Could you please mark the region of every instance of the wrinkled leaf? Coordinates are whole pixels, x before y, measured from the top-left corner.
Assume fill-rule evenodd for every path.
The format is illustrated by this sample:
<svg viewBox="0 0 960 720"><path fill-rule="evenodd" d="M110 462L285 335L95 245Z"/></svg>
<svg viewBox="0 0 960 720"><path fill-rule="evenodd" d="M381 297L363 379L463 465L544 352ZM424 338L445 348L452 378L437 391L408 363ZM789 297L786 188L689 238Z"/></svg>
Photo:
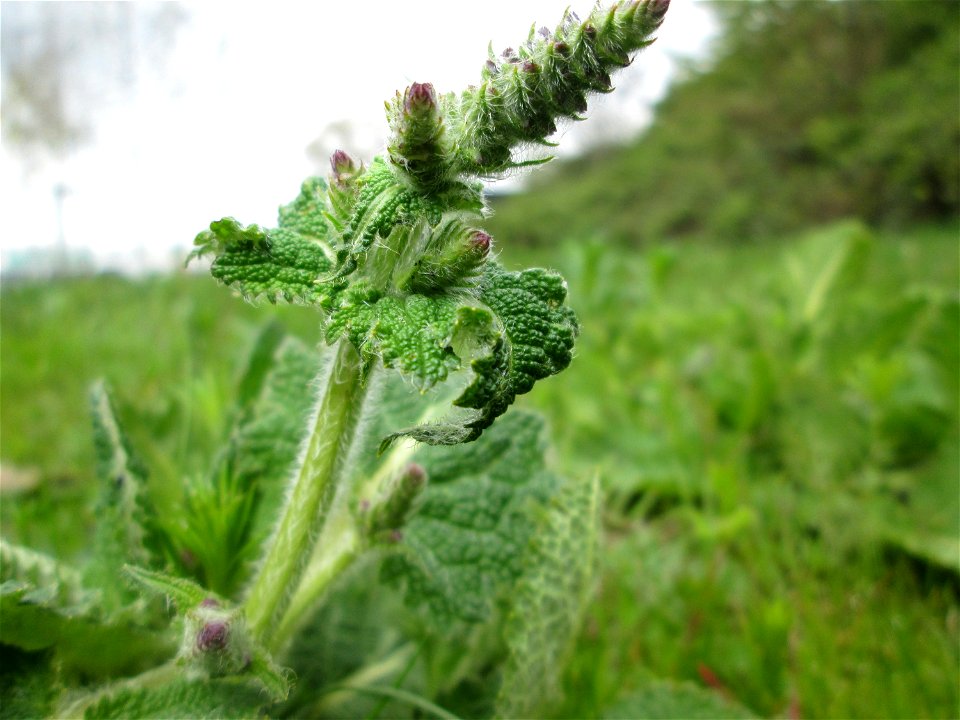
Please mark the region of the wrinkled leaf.
<svg viewBox="0 0 960 720"><path fill-rule="evenodd" d="M409 604L428 607L438 624L456 619L477 623L488 617L496 601L522 576L524 553L536 528L537 513L558 486L558 479L545 468L542 419L532 414L515 411L475 443L459 448L421 448L414 459L425 468L429 483L417 514L406 524L398 551L384 560L383 577L389 582L404 586Z"/></svg>
<svg viewBox="0 0 960 720"><path fill-rule="evenodd" d="M103 383L97 383L92 390L91 399L97 471L100 488L96 511L97 520L91 559L84 572L84 580L88 587L100 588L105 606L113 612L135 601L137 595L121 580L121 567L126 563L149 565L156 556L147 549L159 550L159 544L153 524L154 512L149 500L146 487L147 471L134 454L117 417L109 391Z"/></svg>
<svg viewBox="0 0 960 720"><path fill-rule="evenodd" d="M99 720L137 718L163 720L183 718L226 719L256 718L263 717L262 709L267 703L267 698L256 689L243 682L225 680L203 681L192 681L181 679L155 688L125 688L109 694L85 709L83 717L87 720Z"/></svg>
<svg viewBox="0 0 960 720"><path fill-rule="evenodd" d="M599 484L596 478L591 482L568 481L551 501L533 538L525 560L526 569L516 589L511 593L512 603L504 630L508 653L497 703L497 717L533 717L543 704L557 698L560 692L559 678L590 593L596 558L597 528L599 513Z"/></svg>

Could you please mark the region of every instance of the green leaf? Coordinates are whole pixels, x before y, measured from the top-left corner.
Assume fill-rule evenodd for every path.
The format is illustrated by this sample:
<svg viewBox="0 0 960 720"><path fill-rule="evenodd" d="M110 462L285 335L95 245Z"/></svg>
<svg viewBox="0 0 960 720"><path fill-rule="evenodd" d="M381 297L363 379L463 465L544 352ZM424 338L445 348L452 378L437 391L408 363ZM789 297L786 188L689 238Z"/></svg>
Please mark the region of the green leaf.
<svg viewBox="0 0 960 720"><path fill-rule="evenodd" d="M217 255L211 266L211 273L216 279L237 290L248 299L266 298L273 303L279 300L321 305L331 292L331 286L321 282L334 268L329 247L321 241L284 228L265 230L256 225L244 226L231 217L212 222L209 230L201 232L195 240L194 256Z"/></svg>
<svg viewBox="0 0 960 720"><path fill-rule="evenodd" d="M718 694L689 683L677 683L666 681L653 681L623 698L602 714L606 720L634 720L638 718L653 720L673 720L680 718L687 720L719 720L723 719L738 720L757 717L750 711Z"/></svg>
<svg viewBox="0 0 960 720"><path fill-rule="evenodd" d="M295 200L279 209L279 227L299 233L302 236L316 240L322 240L328 238L332 233L327 217L328 211L328 187L326 181L319 177L310 177L302 183L301 192Z"/></svg>
<svg viewBox="0 0 960 720"><path fill-rule="evenodd" d="M398 369L411 375L418 387L425 390L446 379L448 373L459 366L459 361L450 346L460 301L450 297L413 294L405 297L382 296L367 283L361 282L355 284L340 296L340 306L334 309L327 327L327 340L332 343L344 333L369 361L379 356L385 367Z"/></svg>
<svg viewBox="0 0 960 720"><path fill-rule="evenodd" d="M40 553L0 540L0 617L0 642L29 651L54 649L58 662L67 668L80 668L89 675L106 675L121 670L135 669L169 651L170 647L165 639L135 625L129 617L113 619L104 604L102 591L84 589L79 572ZM97 648L97 653L91 653L91 648Z"/></svg>
<svg viewBox="0 0 960 720"><path fill-rule="evenodd" d="M34 550L16 545L0 537L0 580L5 588L24 589L27 593L26 600L60 608L71 614L83 614L92 610L101 602L98 594L83 587L81 573L72 567Z"/></svg>
<svg viewBox="0 0 960 720"><path fill-rule="evenodd" d="M3 718L22 718L26 720L49 716L56 696L60 690L58 678L53 668L53 653L49 651L39 652L26 652L12 646L0 645L0 712Z"/></svg>
<svg viewBox="0 0 960 720"><path fill-rule="evenodd" d="M488 267L481 286L480 300L493 310L503 331L503 344L496 345L488 361L475 361L474 367L477 377L454 404L480 410L482 415L471 427L481 431L512 404L516 396L530 391L536 381L560 372L568 366L572 358L573 344L579 329L572 309L563 304L566 296L566 283L558 273L537 268L510 273L492 262Z"/></svg>
<svg viewBox="0 0 960 720"><path fill-rule="evenodd" d="M599 500L599 482L595 477L592 482L568 482L551 501L533 538L525 560L526 570L515 590L511 594L513 601L504 630L508 653L497 703L497 717L533 717L543 704L556 698L560 692L559 677L591 591L596 559Z"/></svg>
<svg viewBox="0 0 960 720"><path fill-rule="evenodd" d="M477 442L461 448L424 447L415 456L416 462L423 466L429 479L419 510L407 524L398 551L385 559L381 573L388 582L404 585L408 604L427 607L437 625L458 619L474 623L488 618L494 605L524 572L523 553L537 527L535 520L538 507L542 507L558 486L558 479L545 469L543 427L540 417L518 411L506 417Z"/></svg>
<svg viewBox="0 0 960 720"><path fill-rule="evenodd" d="M184 678L154 688L123 688L107 695L88 707L83 716L87 720L99 720L136 718L164 720L178 718L225 718L234 719L263 717L262 710L268 701L257 689L242 681L226 680L191 681Z"/></svg>
<svg viewBox="0 0 960 720"><path fill-rule="evenodd" d="M279 228L267 231L255 225L245 227L232 218L224 218L213 223L196 237L190 258L215 255L210 273L217 279L236 289L250 300L263 297L274 303L279 300L321 304L338 285L322 282L334 268L335 249L327 242L331 231L327 218L327 184L322 178L312 177L303 182L299 196L291 203L279 209Z"/></svg>
<svg viewBox="0 0 960 720"><path fill-rule="evenodd" d="M241 416L255 402L262 392L267 376L274 365L275 356L280 345L286 337L286 332L282 324L276 320L272 320L264 325L258 333L247 359L246 365L237 388L237 396L236 403Z"/></svg>
<svg viewBox="0 0 960 720"><path fill-rule="evenodd" d="M238 487L243 492L254 491L260 495L256 522L260 529L272 522L275 509L281 499L291 468L297 457L314 401L314 381L320 371L323 360L323 353L311 348L295 337L287 336L277 347L259 393L231 434L226 461Z"/></svg>
<svg viewBox="0 0 960 720"><path fill-rule="evenodd" d="M293 336L286 336L279 325L270 323L258 335L240 385L240 393L229 434L209 476L189 478L184 485L181 511L165 527L174 544L173 560L178 564L180 574L192 576L204 586L226 597L233 597L243 585L259 549L259 543L274 519L292 465L296 458L313 400L312 383L318 372L322 356Z"/></svg>
<svg viewBox="0 0 960 720"><path fill-rule="evenodd" d="M469 362L474 377L453 405L475 411L442 422L417 426L396 432L384 439L384 447L397 438L407 436L430 445L450 445L474 440L510 407L517 395L530 391L536 381L562 371L571 361L574 341L578 333L578 325L572 309L563 304L566 296L566 284L558 273L541 269L531 269L520 272L508 272L494 262L488 262L480 286L478 299L482 305L464 303L457 311L450 332L451 343L461 356L474 358Z"/></svg>
<svg viewBox="0 0 960 720"><path fill-rule="evenodd" d="M211 596L210 592L192 581L165 573L132 566L125 566L124 571L134 581L151 592L165 597L172 601L181 613L186 611L198 605Z"/></svg>
<svg viewBox="0 0 960 720"><path fill-rule="evenodd" d="M134 455L116 415L109 392L103 382L95 384L91 394L94 439L100 488L96 511L97 522L94 536L92 557L84 573L84 581L90 587L101 589L104 606L113 611L126 607L136 599L136 595L121 579L121 568L125 563L147 565L154 559L146 546L157 549L159 545L152 519L154 513L147 495L146 483L147 473L143 465Z"/></svg>
<svg viewBox="0 0 960 720"><path fill-rule="evenodd" d="M64 605L49 590L10 580L0 585L0 614L3 620L0 630L0 642L30 651L52 648L62 668L82 671L86 676L106 676L121 672L134 672L159 659L172 650L167 639L128 623L103 621L100 609L90 604Z"/></svg>

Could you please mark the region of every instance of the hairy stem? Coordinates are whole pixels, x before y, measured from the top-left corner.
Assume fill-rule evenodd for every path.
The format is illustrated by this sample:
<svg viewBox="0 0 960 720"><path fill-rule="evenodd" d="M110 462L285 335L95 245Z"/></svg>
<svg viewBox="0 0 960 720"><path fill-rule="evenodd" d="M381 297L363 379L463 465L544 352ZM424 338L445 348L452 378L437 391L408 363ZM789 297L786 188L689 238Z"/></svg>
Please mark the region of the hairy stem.
<svg viewBox="0 0 960 720"><path fill-rule="evenodd" d="M302 581L289 602L288 607L271 638L270 650L274 652L280 651L304 620L306 614L328 590L333 582L362 555L367 546L350 506L350 497L369 498L373 497L389 476L397 472L410 460L417 448L415 443L408 441L393 446L375 473L359 482L355 489L342 488L331 509L319 541L323 553L315 553L302 577ZM417 425L429 422L443 412L443 405L431 405L417 420Z"/></svg>
<svg viewBox="0 0 960 720"><path fill-rule="evenodd" d="M358 353L348 341L340 341L319 399L313 429L294 485L286 500L278 526L245 603L245 610L249 627L255 638L267 645L272 645L270 636L283 616L302 577L314 546L320 535L334 498L354 439L368 389L370 367L365 367Z"/></svg>
<svg viewBox="0 0 960 720"><path fill-rule="evenodd" d="M344 506L344 511L336 517L331 516L329 526L320 540L325 544L321 562L311 566L305 574L302 582L292 597L287 611L279 623L271 639L270 650L276 652L282 648L305 619L307 613L330 586L332 582L350 567L360 554L363 548L359 533L348 509Z"/></svg>

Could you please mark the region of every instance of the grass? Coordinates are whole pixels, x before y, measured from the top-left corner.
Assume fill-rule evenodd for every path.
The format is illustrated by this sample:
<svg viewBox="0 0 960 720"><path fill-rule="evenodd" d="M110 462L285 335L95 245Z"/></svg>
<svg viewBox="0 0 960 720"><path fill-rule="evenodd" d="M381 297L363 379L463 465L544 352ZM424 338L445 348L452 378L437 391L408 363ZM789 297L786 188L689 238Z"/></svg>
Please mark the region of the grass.
<svg viewBox="0 0 960 720"><path fill-rule="evenodd" d="M603 477L605 542L596 601L589 610L565 674L566 700L554 709L556 717L594 717L655 679L690 681L768 717L957 717L960 662L960 445L957 409L960 324L957 228L920 228L895 236L876 236L855 223L844 223L776 244L670 246L631 252L588 239L541 251L509 251L506 263L548 262L565 272L584 329L572 367L521 400L549 416L557 443L554 464L571 477ZM161 482L201 468L249 343L265 318L276 315L298 335L317 340L315 315L304 308L249 308L203 277L181 275L136 281L106 276L38 284L4 283L0 323L3 463L40 470L39 487L3 500L3 534L66 556L81 552L90 522L88 489L93 472L85 397L89 381L101 375L112 383L134 440Z"/></svg>

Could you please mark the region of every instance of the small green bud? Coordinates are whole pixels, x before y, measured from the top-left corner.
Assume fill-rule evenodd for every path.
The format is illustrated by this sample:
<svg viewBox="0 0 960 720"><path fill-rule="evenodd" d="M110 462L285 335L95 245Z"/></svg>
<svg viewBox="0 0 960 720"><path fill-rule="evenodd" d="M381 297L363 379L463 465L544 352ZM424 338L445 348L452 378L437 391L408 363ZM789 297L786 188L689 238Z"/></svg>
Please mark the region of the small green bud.
<svg viewBox="0 0 960 720"><path fill-rule="evenodd" d="M399 473L393 476L387 481L377 497L371 501L367 500L361 501L359 510L365 535L374 542L398 542L402 537L400 530L415 507L417 500L427 483L427 476L423 467L415 463L410 463Z"/></svg>
<svg viewBox="0 0 960 720"><path fill-rule="evenodd" d="M463 285L466 281L479 273L490 252L492 239L490 235L481 230L455 225L446 225L435 232L435 241L416 262L412 270L400 284L401 289L427 294L433 292L452 289Z"/></svg>

